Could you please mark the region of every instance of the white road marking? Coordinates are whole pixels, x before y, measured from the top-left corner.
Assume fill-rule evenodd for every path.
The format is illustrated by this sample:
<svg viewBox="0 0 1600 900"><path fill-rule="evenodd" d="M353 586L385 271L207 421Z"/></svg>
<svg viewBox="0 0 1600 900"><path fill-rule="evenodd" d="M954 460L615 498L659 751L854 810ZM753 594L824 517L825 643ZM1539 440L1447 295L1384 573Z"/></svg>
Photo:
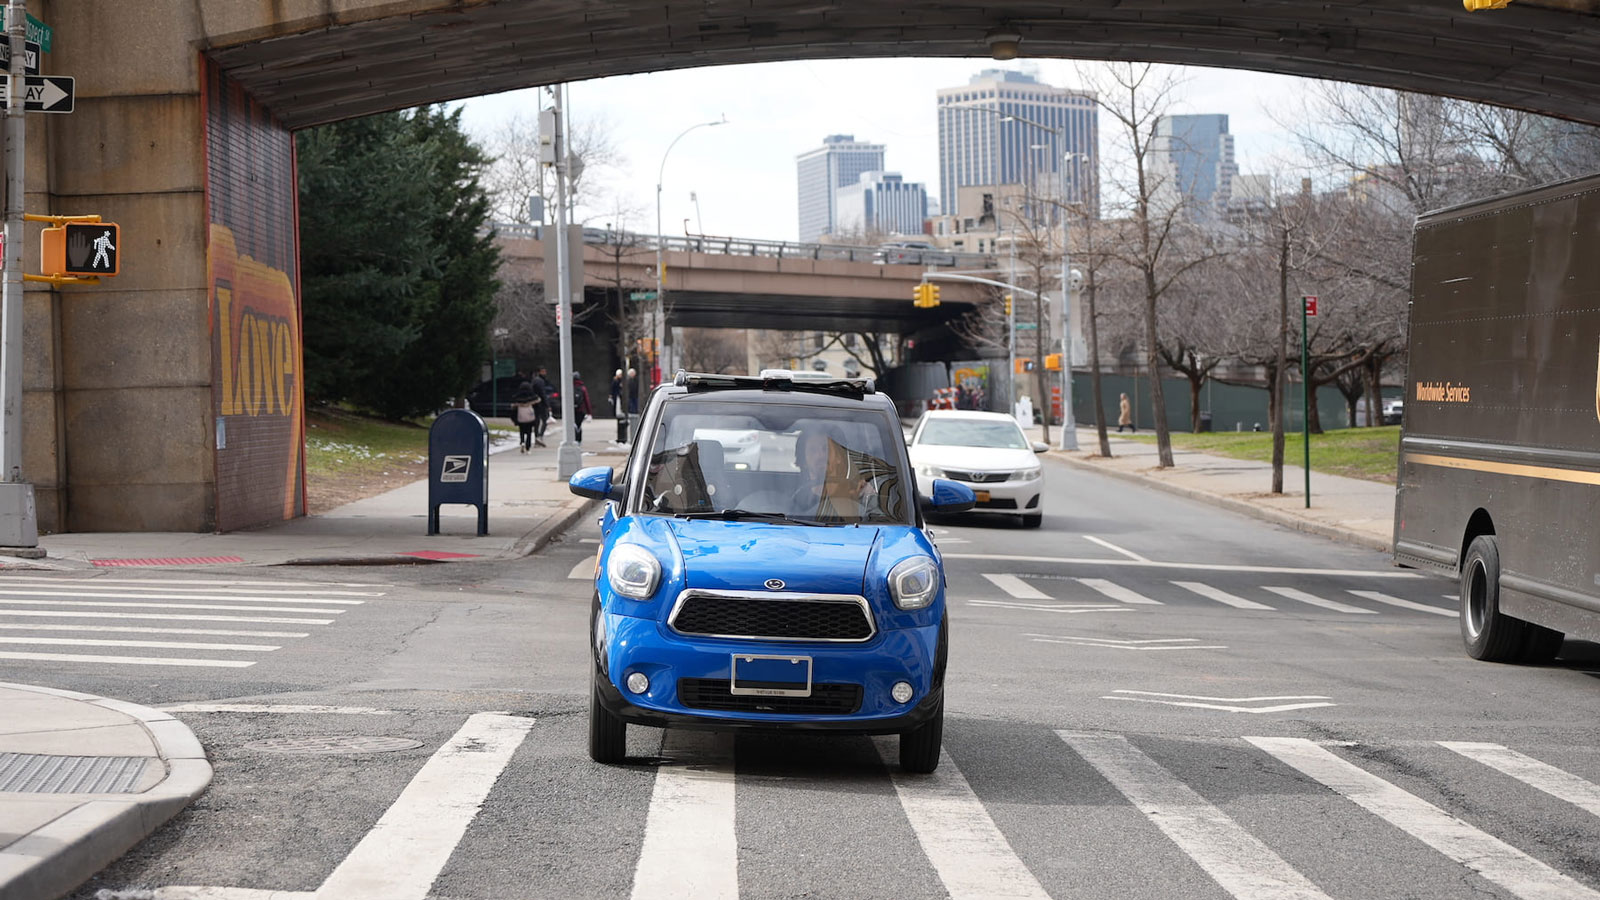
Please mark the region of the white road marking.
<svg viewBox="0 0 1600 900"><path fill-rule="evenodd" d="M595 573L595 559L592 557L587 557L577 563L569 573L567 577L570 580L593 580Z"/></svg>
<svg viewBox="0 0 1600 900"><path fill-rule="evenodd" d="M490 791L534 723L531 719L492 713L473 714L446 744L436 751L370 831L330 875L315 895L326 900L424 900Z"/></svg>
<svg viewBox="0 0 1600 900"><path fill-rule="evenodd" d="M1114 600L1131 605L1164 605L1157 601L1108 580L1091 578L1076 578L1078 582Z"/></svg>
<svg viewBox="0 0 1600 900"><path fill-rule="evenodd" d="M1203 583L1188 581L1174 581L1170 583L1199 595L1236 608L1270 611L1276 611L1273 607L1236 596L1232 594Z"/></svg>
<svg viewBox="0 0 1600 900"><path fill-rule="evenodd" d="M1198 639L1188 638L1127 640L1061 635L1028 634L1032 640L1038 642L1092 646L1139 651L1194 650L1205 649L1227 649L1226 645L1203 645L1198 643Z"/></svg>
<svg viewBox="0 0 1600 900"><path fill-rule="evenodd" d="M329 608L247 606L161 602L140 602L97 600L56 600L0 598L0 603L39 606L103 607L118 608L158 608L258 612L306 613L328 615L341 615L348 610Z"/></svg>
<svg viewBox="0 0 1600 900"><path fill-rule="evenodd" d="M1357 590L1351 590L1347 593L1369 600L1390 605L1401 608L1452 618L1457 617L1457 611L1453 609L1446 609L1418 603L1375 591Z"/></svg>
<svg viewBox="0 0 1600 900"><path fill-rule="evenodd" d="M1325 893L1232 819L1122 737L1071 733L1060 729L1056 734L1106 779L1230 895L1241 900L1267 900L1327 898Z"/></svg>
<svg viewBox="0 0 1600 900"><path fill-rule="evenodd" d="M167 886L148 891L140 889L124 891L100 891L95 895L100 900L315 900L315 893L204 886Z"/></svg>
<svg viewBox="0 0 1600 900"><path fill-rule="evenodd" d="M1008 574L991 574L985 573L981 576L986 579L1015 599L1028 600L1052 600L1050 596L1029 585L1016 576Z"/></svg>
<svg viewBox="0 0 1600 900"><path fill-rule="evenodd" d="M587 537L579 539L579 543L588 544L598 544L602 542L599 538Z"/></svg>
<svg viewBox="0 0 1600 900"><path fill-rule="evenodd" d="M100 655L17 652L0 652L0 659L29 660L96 663L126 665L157 665L191 667L241 668L255 665L255 661L225 660L211 660L179 658L106 656Z"/></svg>
<svg viewBox="0 0 1600 900"><path fill-rule="evenodd" d="M256 594L311 593L321 596L344 597L383 597L384 592L334 590L318 587L298 588L292 585L275 585L271 587L231 587L233 583L199 582L213 587L193 587L175 586L193 582L115 580L99 578L70 581L60 578L17 576L6 576L5 583L43 587L48 586L71 591L85 586L92 590L107 589L144 592L159 591L179 593L213 592L224 589L230 594L252 595ZM241 582L240 584L268 585L272 582Z"/></svg>
<svg viewBox="0 0 1600 900"><path fill-rule="evenodd" d="M1040 612L1065 613L1069 614L1095 612L1132 612L1127 606L1113 606L1086 604L1034 604L1017 602L982 600L970 600L967 605L980 607Z"/></svg>
<svg viewBox="0 0 1600 900"><path fill-rule="evenodd" d="M1335 611L1353 614L1378 614L1375 610L1361 608L1322 598L1294 588L1265 586L1263 589L1292 600Z"/></svg>
<svg viewBox="0 0 1600 900"><path fill-rule="evenodd" d="M136 647L170 649L209 650L270 652L281 648L274 645L206 643L167 641L30 637L12 637L0 636L0 644L108 647Z"/></svg>
<svg viewBox="0 0 1600 900"><path fill-rule="evenodd" d="M736 900L739 894L737 867L738 857L735 824L735 778L732 735L670 730L665 732L662 754L682 761L658 769L646 821L644 838L635 871L631 897L635 900Z"/></svg>
<svg viewBox="0 0 1600 900"><path fill-rule="evenodd" d="M0 630L41 631L60 631L110 633L170 634L208 636L283 638L306 638L310 633L299 632L174 628L134 627L122 626L36 624L0 624Z"/></svg>
<svg viewBox="0 0 1600 900"><path fill-rule="evenodd" d="M1259 697L1227 698L1118 689L1100 699L1151 703L1174 706L1256 714L1270 713L1335 706L1327 697L1314 695L1263 696ZM1270 702L1268 701L1303 701L1292 703L1282 703L1271 706L1242 706L1238 704Z"/></svg>
<svg viewBox="0 0 1600 900"><path fill-rule="evenodd" d="M1430 576L1414 572L1379 570L1356 570L1199 563L1130 560L1109 558L1086 558L983 554L945 553L943 558L989 561L1036 562L1073 565L1143 567L1270 574L1354 577L1390 579L1416 579Z"/></svg>
<svg viewBox="0 0 1600 900"><path fill-rule="evenodd" d="M1554 797L1571 803L1595 816L1600 816L1600 787L1575 775L1500 745L1489 743L1439 741L1441 746L1499 771Z"/></svg>
<svg viewBox="0 0 1600 900"><path fill-rule="evenodd" d="M0 609L0 616L17 617L59 617L79 619L96 618L176 621L246 622L255 623L328 625L337 620L300 618L172 614L102 612L90 611L30 610Z"/></svg>
<svg viewBox="0 0 1600 900"><path fill-rule="evenodd" d="M1048 900L1047 892L1017 856L947 752L942 753L937 771L929 775L907 775L892 764L891 777L906 816L927 856L952 900ZM887 740L874 741L887 766L896 755Z"/></svg>
<svg viewBox="0 0 1600 900"><path fill-rule="evenodd" d="M1295 738L1245 737L1247 741L1512 894L1530 900L1598 900L1600 894L1526 854L1429 803L1348 762L1310 740Z"/></svg>
<svg viewBox="0 0 1600 900"><path fill-rule="evenodd" d="M215 601L246 603L274 602L278 603L340 605L354 606L363 605L366 601L358 600L324 599L275 596L241 596L225 594L141 594L122 591L89 591L74 589L46 590L28 590L0 588L0 597L52 597L67 596L77 598L90 598L124 600Z"/></svg>
<svg viewBox="0 0 1600 900"><path fill-rule="evenodd" d="M1103 539L1095 536L1085 534L1081 536L1090 541L1136 561L1143 562L1151 562L1148 558L1128 550Z"/></svg>
<svg viewBox="0 0 1600 900"><path fill-rule="evenodd" d="M283 582L264 580L200 579L148 578L120 578L95 575L85 578L69 579L58 576L6 576L6 581L33 581L53 584L84 583L118 585L207 585L221 587L270 587L286 591L308 592L330 587L388 587L386 583L302 582Z"/></svg>
<svg viewBox="0 0 1600 900"><path fill-rule="evenodd" d="M396 711L384 709L361 707L344 707L309 705L226 704L185 703L160 707L165 712L220 713L310 714L365 715L393 715Z"/></svg>

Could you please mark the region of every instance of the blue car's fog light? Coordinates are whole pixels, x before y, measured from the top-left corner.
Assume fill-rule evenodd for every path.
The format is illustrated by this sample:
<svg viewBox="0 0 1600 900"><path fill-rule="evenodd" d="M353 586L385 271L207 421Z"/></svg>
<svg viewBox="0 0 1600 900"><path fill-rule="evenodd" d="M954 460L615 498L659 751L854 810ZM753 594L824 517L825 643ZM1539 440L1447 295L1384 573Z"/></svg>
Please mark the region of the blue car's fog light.
<svg viewBox="0 0 1600 900"><path fill-rule="evenodd" d="M903 704L909 702L915 692L912 685L904 681L899 681L894 684L891 689L891 696L897 702Z"/></svg>
<svg viewBox="0 0 1600 900"><path fill-rule="evenodd" d="M629 691L635 694L642 694L649 690L650 684L649 678L643 672L634 672L629 674L626 680L626 685Z"/></svg>

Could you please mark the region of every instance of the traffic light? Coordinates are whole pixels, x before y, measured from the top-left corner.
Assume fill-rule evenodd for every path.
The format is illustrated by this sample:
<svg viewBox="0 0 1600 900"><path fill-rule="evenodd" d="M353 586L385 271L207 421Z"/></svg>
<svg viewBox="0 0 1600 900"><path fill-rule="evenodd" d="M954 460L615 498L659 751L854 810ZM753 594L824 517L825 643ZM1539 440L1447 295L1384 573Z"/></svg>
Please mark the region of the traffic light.
<svg viewBox="0 0 1600 900"><path fill-rule="evenodd" d="M940 305L939 292L939 285L924 282L915 286L913 291L914 305L919 308L931 308Z"/></svg>
<svg viewBox="0 0 1600 900"><path fill-rule="evenodd" d="M1013 313L1013 299L1012 295L1008 294L1004 298L1004 310L1006 315L1009 316Z"/></svg>
<svg viewBox="0 0 1600 900"><path fill-rule="evenodd" d="M940 296L940 286L937 284L929 284L930 291L929 298L929 307L935 307L941 304Z"/></svg>
<svg viewBox="0 0 1600 900"><path fill-rule="evenodd" d="M1058 353L1054 354L1048 354L1045 358L1045 366L1047 371L1060 371L1061 367L1061 354Z"/></svg>

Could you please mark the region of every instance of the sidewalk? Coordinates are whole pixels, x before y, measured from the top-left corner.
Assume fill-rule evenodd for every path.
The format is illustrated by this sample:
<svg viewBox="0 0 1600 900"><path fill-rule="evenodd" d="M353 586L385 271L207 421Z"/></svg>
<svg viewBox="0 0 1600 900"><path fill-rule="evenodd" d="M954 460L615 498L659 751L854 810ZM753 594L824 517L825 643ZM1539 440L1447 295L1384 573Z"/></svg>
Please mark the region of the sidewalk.
<svg viewBox="0 0 1600 900"><path fill-rule="evenodd" d="M1099 457L1097 432L1091 428L1078 428L1079 451L1050 450L1048 456L1074 466L1178 494L1298 530L1381 551L1391 550L1395 489L1393 485L1321 473L1311 472L1311 506L1306 508L1304 468L1285 464L1283 471L1284 494L1271 495L1271 464L1233 459L1174 449L1174 468L1159 469L1156 444L1109 437L1112 458ZM1041 427L1027 429L1032 440L1041 440ZM1059 429L1052 428L1052 448L1059 439Z"/></svg>
<svg viewBox="0 0 1600 900"><path fill-rule="evenodd" d="M489 484L488 536L477 537L477 511L469 505L448 505L441 507L439 535L427 536L428 484L423 480L319 514L232 533L68 533L40 537L40 545L48 554L41 560L0 559L0 568L85 568L111 566L274 565L355 565L514 558L528 555L582 517L594 503L571 494L565 481L556 478L559 431L552 427L547 447L520 454L513 438L492 447L488 468ZM614 443L615 421L605 418L586 423L582 465L621 465L627 448Z"/></svg>
<svg viewBox="0 0 1600 900"><path fill-rule="evenodd" d="M0 683L0 819L0 900L46 900L63 895L124 854L199 796L211 781L212 770L197 739L187 727L168 714L140 706L69 691Z"/></svg>

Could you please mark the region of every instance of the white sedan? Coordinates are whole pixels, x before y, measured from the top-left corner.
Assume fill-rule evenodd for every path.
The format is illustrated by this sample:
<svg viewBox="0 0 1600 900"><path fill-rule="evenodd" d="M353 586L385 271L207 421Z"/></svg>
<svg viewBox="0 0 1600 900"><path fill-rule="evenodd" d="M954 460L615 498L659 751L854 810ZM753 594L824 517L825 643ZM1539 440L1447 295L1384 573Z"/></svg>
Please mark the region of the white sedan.
<svg viewBox="0 0 1600 900"><path fill-rule="evenodd" d="M1038 527L1042 521L1042 467L1036 455L1049 449L1043 442L1030 442L1013 417L998 413L951 410L930 410L918 422L909 441L909 456L916 473L919 494L929 496L934 478L959 481L972 489L978 499L973 511L1020 516L1025 527Z"/></svg>

